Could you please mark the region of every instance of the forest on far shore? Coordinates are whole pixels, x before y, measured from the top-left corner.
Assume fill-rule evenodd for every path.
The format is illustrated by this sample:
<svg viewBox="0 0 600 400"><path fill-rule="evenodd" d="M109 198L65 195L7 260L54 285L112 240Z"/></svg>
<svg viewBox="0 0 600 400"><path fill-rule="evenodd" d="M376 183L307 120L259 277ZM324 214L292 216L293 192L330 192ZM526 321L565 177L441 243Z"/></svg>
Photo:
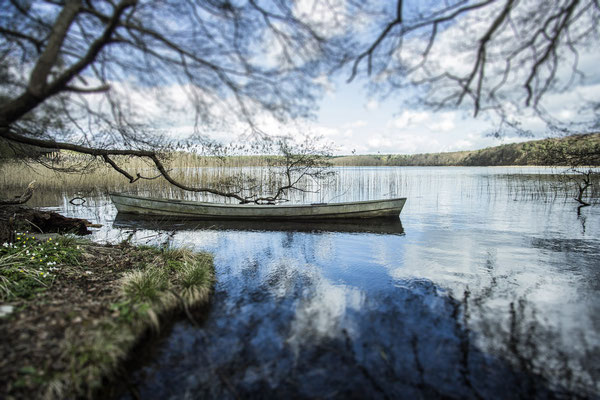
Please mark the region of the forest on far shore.
<svg viewBox="0 0 600 400"><path fill-rule="evenodd" d="M591 166L600 166L600 133L592 133L567 136L560 138L553 138L517 143L506 144L477 150L439 153L431 153L408 155L393 154L381 155L358 155L334 157L332 161L335 166L504 166L515 165L519 166L536 165L559 165L571 166L566 157L549 157L550 153L555 154L557 151L571 153L586 154Z"/></svg>

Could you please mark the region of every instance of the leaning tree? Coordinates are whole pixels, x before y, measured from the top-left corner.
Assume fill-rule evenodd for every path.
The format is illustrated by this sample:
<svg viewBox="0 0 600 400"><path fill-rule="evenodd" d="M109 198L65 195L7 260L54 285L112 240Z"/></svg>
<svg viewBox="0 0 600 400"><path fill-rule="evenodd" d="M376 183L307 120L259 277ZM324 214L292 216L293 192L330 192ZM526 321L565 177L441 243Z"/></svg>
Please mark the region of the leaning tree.
<svg viewBox="0 0 600 400"><path fill-rule="evenodd" d="M69 150L101 159L132 182L144 177L138 172L127 171L116 156L129 156L147 158L163 177L172 184L188 191L213 193L246 202L250 199L238 193L184 184L173 178L165 166L160 151L168 148L169 142L165 135L170 119L194 117L194 138L200 140L212 129L238 129L240 124L255 131L261 129L256 121L266 115L282 120L306 116L314 110L314 100L321 90L321 77L343 62L345 50L339 45L348 28L333 31L318 14L307 12L293 2L281 0L231 2L226 0L88 1L79 0L51 1L0 0L0 138L9 142L56 150ZM314 12L327 13L330 8L322 8ZM261 201L255 195L251 201Z"/></svg>

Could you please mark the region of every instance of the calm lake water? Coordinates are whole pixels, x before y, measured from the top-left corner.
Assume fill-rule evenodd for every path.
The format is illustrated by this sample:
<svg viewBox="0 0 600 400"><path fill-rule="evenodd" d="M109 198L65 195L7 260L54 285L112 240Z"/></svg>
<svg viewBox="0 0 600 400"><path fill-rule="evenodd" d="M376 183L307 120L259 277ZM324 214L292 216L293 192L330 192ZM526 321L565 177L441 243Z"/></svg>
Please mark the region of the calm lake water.
<svg viewBox="0 0 600 400"><path fill-rule="evenodd" d="M443 398L543 398L598 397L600 392L600 206L578 209L547 177L551 170L526 168L343 168L329 187L309 196L305 201L339 201L366 200L399 196L409 198L399 220L388 224L267 224L142 222L118 216L106 196L91 197L84 206L70 205L67 193L52 209L105 224L94 236L95 241L117 241L129 237L133 241L185 246L214 253L218 281L209 311L198 327L186 320L177 323L158 345L142 368L132 372L132 382L142 398Z"/></svg>

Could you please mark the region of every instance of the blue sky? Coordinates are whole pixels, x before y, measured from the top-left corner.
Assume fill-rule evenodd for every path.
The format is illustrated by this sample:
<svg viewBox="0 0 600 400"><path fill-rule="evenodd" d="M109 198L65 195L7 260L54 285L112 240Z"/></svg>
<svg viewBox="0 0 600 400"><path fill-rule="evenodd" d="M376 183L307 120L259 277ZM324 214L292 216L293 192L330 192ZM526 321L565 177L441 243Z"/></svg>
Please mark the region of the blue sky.
<svg viewBox="0 0 600 400"><path fill-rule="evenodd" d="M347 83L339 79L332 85L335 89L328 91L320 103L320 108L314 130L335 144L338 153L348 154L355 150L357 154L390 153L412 154L416 153L464 150L497 145L503 142L521 141L526 139L518 137L505 137L501 141L485 135L495 126L484 117L475 120L461 111L444 111L435 113L421 108L411 108L395 97L384 100L370 97L361 84L356 82ZM413 95L407 91L406 96Z"/></svg>
<svg viewBox="0 0 600 400"><path fill-rule="evenodd" d="M550 134L545 123L530 110L521 109L519 119L523 127L533 133L534 137L523 137L509 133L498 139L488 135L499 125L493 114L481 113L476 119L472 115L472 108L459 108L435 112L430 109L403 102L403 98L410 99L415 93L410 90L399 92L393 97L384 100L371 97L359 82L346 83L341 77L329 83L329 89L321 101L316 121L310 124L312 133L321 134L335 145L338 154L349 154L354 150L359 154L392 153L409 154L479 149L500 144L517 142L548 137ZM590 117L581 111L588 100L600 101L600 74L595 66L600 63L600 53L589 51L581 54L580 66L587 78L566 90L548 94L544 99L544 107L554 117L566 121L579 121Z"/></svg>

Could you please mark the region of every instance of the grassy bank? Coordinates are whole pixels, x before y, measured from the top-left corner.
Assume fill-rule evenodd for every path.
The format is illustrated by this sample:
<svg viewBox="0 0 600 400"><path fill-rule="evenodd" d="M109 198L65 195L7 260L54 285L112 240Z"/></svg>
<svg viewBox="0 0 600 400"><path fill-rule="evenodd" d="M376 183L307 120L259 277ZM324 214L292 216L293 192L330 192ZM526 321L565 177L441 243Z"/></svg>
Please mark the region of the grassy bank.
<svg viewBox="0 0 600 400"><path fill-rule="evenodd" d="M182 249L175 250L133 246L125 243L116 246L102 245L66 236L48 237L42 240L34 235L17 235L14 243L0 244L0 300L3 315L0 319L1 350L0 373L4 382L0 387L0 398L57 398L92 397L100 388L117 375L118 369L129 356L132 349L147 332L160 330L162 323L177 314L207 303L214 280L212 259L210 255Z"/></svg>

